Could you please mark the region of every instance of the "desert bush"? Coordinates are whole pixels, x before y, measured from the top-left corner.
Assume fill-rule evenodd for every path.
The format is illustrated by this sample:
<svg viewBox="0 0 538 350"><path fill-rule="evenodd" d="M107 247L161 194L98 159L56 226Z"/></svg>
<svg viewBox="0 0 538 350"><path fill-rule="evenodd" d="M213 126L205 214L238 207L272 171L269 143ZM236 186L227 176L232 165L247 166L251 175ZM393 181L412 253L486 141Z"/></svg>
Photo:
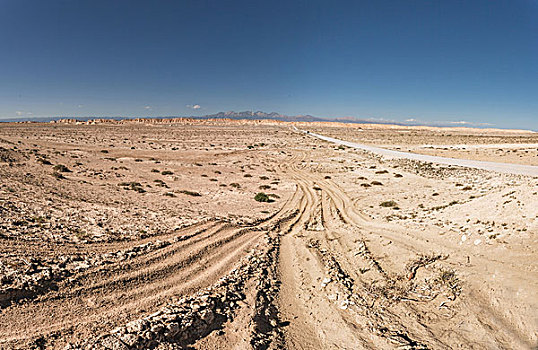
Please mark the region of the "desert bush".
<svg viewBox="0 0 538 350"><path fill-rule="evenodd" d="M270 202L270 199L268 195L262 192L260 192L255 195L254 199L259 202Z"/></svg>
<svg viewBox="0 0 538 350"><path fill-rule="evenodd" d="M372 181L371 184L374 185L382 186L383 184L381 182L377 181Z"/></svg>
<svg viewBox="0 0 538 350"><path fill-rule="evenodd" d="M269 177L265 176L260 176L260 179L263 180L269 180Z"/></svg>
<svg viewBox="0 0 538 350"><path fill-rule="evenodd" d="M236 183L231 183L230 186L234 188L240 188L241 187L240 184Z"/></svg>
<svg viewBox="0 0 538 350"><path fill-rule="evenodd" d="M248 174L244 174L244 178L245 177L249 178L252 177L252 175L247 173Z"/></svg>
<svg viewBox="0 0 538 350"><path fill-rule="evenodd" d="M395 176L393 177L399 178L403 177L403 175L397 173L393 175Z"/></svg>
<svg viewBox="0 0 538 350"><path fill-rule="evenodd" d="M54 177L57 179L65 179L65 178L61 173L57 172L53 172L52 175Z"/></svg>
<svg viewBox="0 0 538 350"><path fill-rule="evenodd" d="M156 169L152 169L151 172L156 173L160 173L160 170Z"/></svg>
<svg viewBox="0 0 538 350"><path fill-rule="evenodd" d="M263 185L259 186L259 189L262 190L266 190L271 189L271 186L267 185Z"/></svg>
<svg viewBox="0 0 538 350"><path fill-rule="evenodd" d="M375 174L385 174L389 172L386 170L379 170L381 171L376 171Z"/></svg>
<svg viewBox="0 0 538 350"><path fill-rule="evenodd" d="M371 185L367 183L362 183L359 185L366 188L371 187Z"/></svg>
<svg viewBox="0 0 538 350"><path fill-rule="evenodd" d="M171 175L175 174L171 171L167 170L163 171L160 173L163 175Z"/></svg>

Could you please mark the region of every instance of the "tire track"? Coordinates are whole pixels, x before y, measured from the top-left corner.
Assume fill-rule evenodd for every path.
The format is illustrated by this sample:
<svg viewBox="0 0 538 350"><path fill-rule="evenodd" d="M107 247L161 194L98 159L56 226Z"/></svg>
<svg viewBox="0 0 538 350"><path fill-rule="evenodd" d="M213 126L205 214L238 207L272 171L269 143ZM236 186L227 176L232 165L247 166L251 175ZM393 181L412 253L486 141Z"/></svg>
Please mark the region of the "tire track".
<svg viewBox="0 0 538 350"><path fill-rule="evenodd" d="M59 347L67 342L101 333L118 325L139 317L149 310L157 308L168 300L190 294L199 289L210 286L229 271L256 246L262 242L261 238L270 230L274 230L287 222L294 214L301 198L295 193L275 215L251 227L238 227L225 223L208 224L197 230L191 228L190 235L164 248L140 256L127 263L123 262L97 269L90 269L61 284L57 291L52 291L32 301L4 309L0 317L0 347L26 347L44 337L54 347ZM50 311L44 315L39 312L45 308ZM62 338L55 342L53 338Z"/></svg>
<svg viewBox="0 0 538 350"><path fill-rule="evenodd" d="M283 287L281 306L284 317L295 319L298 327L289 326L286 336L288 347L296 349L307 348L311 345L326 347L348 347L347 340L352 339L366 348L386 348L401 347L417 349L426 348L451 348L455 341L466 346L476 348L488 348L492 343L508 348L516 344L522 348L526 347L523 337L499 315L484 317L476 315L463 315L469 307L480 313L480 298L466 298L443 314L435 305L412 300L401 287L412 288L411 284L404 281L405 268L402 257L413 257L432 250L444 252L463 260L463 254L455 248L447 248L444 242L424 240L419 233L404 231L394 225L370 222L365 215L357 211L352 200L331 180L319 178L293 163L285 170L298 184L308 199L302 220L304 224L289 237L283 238L281 259ZM446 333L446 329L457 329L457 319L473 323L475 328L490 336L493 341L479 343L472 337L461 333L455 338L453 334ZM323 230L318 234L307 229L309 220L315 220L315 211L322 207ZM332 324L339 324L338 333L346 335L345 339L335 336L328 338L323 335L324 330L332 327L324 322L324 316ZM346 292L348 297L344 310L340 310L337 302L327 304L323 299L336 300ZM309 338L315 337L307 347L304 333ZM317 196L314 186L318 187L321 194L321 201ZM436 317L435 323L429 324L425 320ZM383 240L392 242L388 248L382 244ZM312 287L321 280L323 288ZM361 328L358 324L369 324L368 329ZM323 315L315 315L316 310L323 310ZM314 254L309 254L305 247L310 247ZM330 286L341 286L330 291ZM294 159L304 159L304 154ZM308 289L301 295L301 289ZM296 292L297 298L291 297Z"/></svg>

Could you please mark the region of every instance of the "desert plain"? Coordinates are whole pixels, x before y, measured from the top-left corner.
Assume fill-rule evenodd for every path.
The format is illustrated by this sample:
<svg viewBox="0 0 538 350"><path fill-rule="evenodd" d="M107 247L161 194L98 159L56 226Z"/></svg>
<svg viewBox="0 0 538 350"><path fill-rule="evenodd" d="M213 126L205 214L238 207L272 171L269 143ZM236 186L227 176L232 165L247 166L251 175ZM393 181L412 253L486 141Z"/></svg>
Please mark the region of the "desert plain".
<svg viewBox="0 0 538 350"><path fill-rule="evenodd" d="M384 156L324 141L302 131L308 131L348 141L419 154L538 167L538 134L522 130L406 127L402 126L187 119L160 120L143 119L119 121L106 120L0 124L0 349L525 349L536 348L538 338L538 177Z"/></svg>

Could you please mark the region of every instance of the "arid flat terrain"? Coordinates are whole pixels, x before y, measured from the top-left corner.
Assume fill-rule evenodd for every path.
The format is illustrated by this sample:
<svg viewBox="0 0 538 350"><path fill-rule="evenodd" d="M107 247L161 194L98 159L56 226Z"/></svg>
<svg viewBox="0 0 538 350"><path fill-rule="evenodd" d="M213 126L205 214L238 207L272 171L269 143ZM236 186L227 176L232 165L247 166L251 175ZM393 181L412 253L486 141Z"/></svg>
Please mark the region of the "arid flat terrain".
<svg viewBox="0 0 538 350"><path fill-rule="evenodd" d="M0 348L11 349L481 349L534 349L538 344L538 178L403 159L389 159L367 151L341 146L307 135L294 127L343 140L414 153L527 165L538 165L537 133L519 131L343 125L327 123L290 123L265 121L179 120L152 120L0 124Z"/></svg>
<svg viewBox="0 0 538 350"><path fill-rule="evenodd" d="M343 125L337 127L331 126L326 123L321 127L317 125L313 126L306 123L301 123L300 127L314 132L348 141L379 146L388 149L415 153L420 154L455 158L529 165L538 165L538 133L520 130L458 128L416 127L389 125L379 125L359 124Z"/></svg>

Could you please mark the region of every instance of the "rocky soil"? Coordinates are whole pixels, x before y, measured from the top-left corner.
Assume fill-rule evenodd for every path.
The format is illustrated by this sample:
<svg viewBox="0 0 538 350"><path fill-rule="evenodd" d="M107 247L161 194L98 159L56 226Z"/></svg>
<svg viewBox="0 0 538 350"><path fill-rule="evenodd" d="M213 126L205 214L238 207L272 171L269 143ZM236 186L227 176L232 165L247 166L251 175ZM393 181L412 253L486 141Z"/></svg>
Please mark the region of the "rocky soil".
<svg viewBox="0 0 538 350"><path fill-rule="evenodd" d="M368 152L338 146L295 131L288 123L273 122L210 120L137 120L11 124L0 126L0 348L13 349L382 349L530 349L538 345L538 235L538 178L399 159L387 159ZM312 131L343 139L363 135L366 143L412 148L421 143L455 144L463 143L533 144L535 135L450 131L442 135L431 130L367 129L312 125ZM534 153L521 152L519 163L532 165Z"/></svg>

